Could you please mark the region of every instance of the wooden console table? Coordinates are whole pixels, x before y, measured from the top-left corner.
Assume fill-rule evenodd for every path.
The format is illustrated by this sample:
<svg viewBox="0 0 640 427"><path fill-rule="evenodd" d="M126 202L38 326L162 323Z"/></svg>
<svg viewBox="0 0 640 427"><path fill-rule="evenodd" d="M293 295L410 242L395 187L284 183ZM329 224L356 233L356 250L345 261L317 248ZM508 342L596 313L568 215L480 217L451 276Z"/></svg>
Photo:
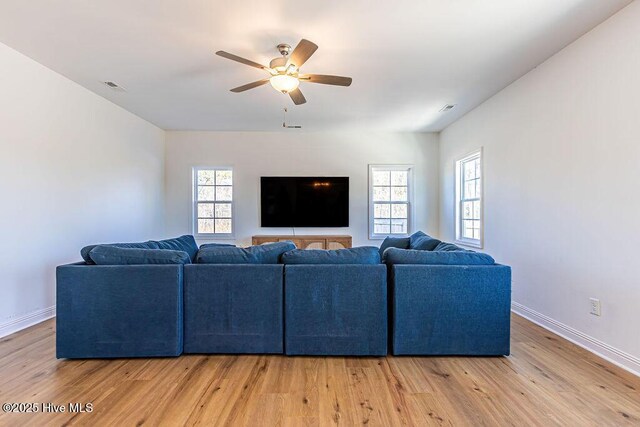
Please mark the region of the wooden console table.
<svg viewBox="0 0 640 427"><path fill-rule="evenodd" d="M293 241L298 248L303 249L335 249L352 248L352 236L344 235L257 235L252 237L252 245L259 245L265 243L269 243L283 241Z"/></svg>

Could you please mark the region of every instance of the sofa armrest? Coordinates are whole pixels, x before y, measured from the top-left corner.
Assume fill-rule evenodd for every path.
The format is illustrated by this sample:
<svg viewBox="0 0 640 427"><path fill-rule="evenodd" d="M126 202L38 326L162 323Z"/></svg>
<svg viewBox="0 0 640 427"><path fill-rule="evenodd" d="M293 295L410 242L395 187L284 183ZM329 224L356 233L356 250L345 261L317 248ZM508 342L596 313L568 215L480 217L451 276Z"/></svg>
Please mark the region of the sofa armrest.
<svg viewBox="0 0 640 427"><path fill-rule="evenodd" d="M176 356L182 353L183 295L183 265L99 265L72 264L58 267L56 272L57 282L57 329L56 338L58 358L90 358Z"/></svg>

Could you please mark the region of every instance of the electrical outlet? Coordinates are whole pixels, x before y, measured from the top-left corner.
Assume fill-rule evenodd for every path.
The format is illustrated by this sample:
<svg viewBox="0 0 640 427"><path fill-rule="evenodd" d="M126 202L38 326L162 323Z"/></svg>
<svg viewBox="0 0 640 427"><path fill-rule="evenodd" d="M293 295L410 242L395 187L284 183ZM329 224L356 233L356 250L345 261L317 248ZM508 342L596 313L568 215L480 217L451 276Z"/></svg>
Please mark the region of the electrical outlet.
<svg viewBox="0 0 640 427"><path fill-rule="evenodd" d="M590 298L590 314L597 316L601 316L601 307L600 300L595 298Z"/></svg>

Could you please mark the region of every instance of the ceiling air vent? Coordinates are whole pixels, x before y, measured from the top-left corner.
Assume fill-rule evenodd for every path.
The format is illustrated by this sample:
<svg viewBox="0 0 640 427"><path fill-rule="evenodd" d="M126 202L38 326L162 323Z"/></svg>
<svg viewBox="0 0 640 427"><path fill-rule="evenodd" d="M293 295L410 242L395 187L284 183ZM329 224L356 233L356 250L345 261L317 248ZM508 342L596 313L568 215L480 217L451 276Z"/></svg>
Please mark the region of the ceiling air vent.
<svg viewBox="0 0 640 427"><path fill-rule="evenodd" d="M111 89L117 91L125 91L125 89L116 83L112 81L104 81L103 84L104 84Z"/></svg>
<svg viewBox="0 0 640 427"><path fill-rule="evenodd" d="M455 104L447 104L439 110L441 111L439 112L447 112L454 108L455 106Z"/></svg>

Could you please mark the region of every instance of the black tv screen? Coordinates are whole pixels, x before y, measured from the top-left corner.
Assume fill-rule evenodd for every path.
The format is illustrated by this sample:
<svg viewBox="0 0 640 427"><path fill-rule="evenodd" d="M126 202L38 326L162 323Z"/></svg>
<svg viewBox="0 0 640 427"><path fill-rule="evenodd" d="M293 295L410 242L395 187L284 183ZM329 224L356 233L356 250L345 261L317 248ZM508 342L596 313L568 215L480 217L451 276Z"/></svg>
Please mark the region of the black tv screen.
<svg viewBox="0 0 640 427"><path fill-rule="evenodd" d="M261 177L261 227L349 227L349 177Z"/></svg>

